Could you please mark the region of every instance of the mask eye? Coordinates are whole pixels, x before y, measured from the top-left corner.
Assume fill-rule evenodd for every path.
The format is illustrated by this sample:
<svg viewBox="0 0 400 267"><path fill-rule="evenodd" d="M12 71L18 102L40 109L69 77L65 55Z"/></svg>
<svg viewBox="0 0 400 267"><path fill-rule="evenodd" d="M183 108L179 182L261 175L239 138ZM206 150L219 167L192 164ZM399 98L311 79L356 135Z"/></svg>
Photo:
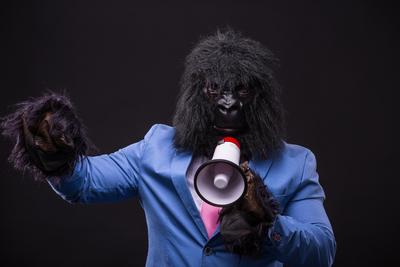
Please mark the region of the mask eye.
<svg viewBox="0 0 400 267"><path fill-rule="evenodd" d="M209 87L208 89L207 87L207 93L212 96L217 96L218 95L218 91L215 89Z"/></svg>
<svg viewBox="0 0 400 267"><path fill-rule="evenodd" d="M237 91L238 96L242 98L247 98L250 94L250 90L246 88L242 87L240 87Z"/></svg>
<svg viewBox="0 0 400 267"><path fill-rule="evenodd" d="M204 91L208 97L214 98L218 96L219 95L219 91L218 91L216 86L211 85L207 85L204 89Z"/></svg>

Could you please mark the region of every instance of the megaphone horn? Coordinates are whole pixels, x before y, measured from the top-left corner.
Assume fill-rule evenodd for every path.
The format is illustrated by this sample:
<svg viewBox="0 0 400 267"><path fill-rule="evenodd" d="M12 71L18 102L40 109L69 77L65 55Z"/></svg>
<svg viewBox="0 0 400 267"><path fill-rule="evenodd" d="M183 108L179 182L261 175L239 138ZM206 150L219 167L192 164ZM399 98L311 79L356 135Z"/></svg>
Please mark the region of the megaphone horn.
<svg viewBox="0 0 400 267"><path fill-rule="evenodd" d="M212 159L206 162L199 167L195 174L194 181L194 185L196 192L202 200L211 205L221 207L232 204L244 196L247 189L247 184L246 177L239 165L240 159L240 145L237 139L230 137L224 137L218 144L214 152Z"/></svg>

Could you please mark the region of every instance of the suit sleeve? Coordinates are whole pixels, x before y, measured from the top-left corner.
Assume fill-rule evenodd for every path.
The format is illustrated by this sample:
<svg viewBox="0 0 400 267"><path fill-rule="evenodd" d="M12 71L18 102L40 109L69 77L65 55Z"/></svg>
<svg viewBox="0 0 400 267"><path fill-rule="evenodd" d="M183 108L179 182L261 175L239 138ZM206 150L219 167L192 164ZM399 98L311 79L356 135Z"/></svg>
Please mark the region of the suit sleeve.
<svg viewBox="0 0 400 267"><path fill-rule="evenodd" d="M121 149L113 153L96 156L85 156L80 158L77 162L71 176L60 177L60 180L50 176L47 180L53 190L65 200L71 203L95 203L114 202L130 198L137 195L141 177L141 159L144 152L147 140L153 134L154 126L143 140Z"/></svg>
<svg viewBox="0 0 400 267"><path fill-rule="evenodd" d="M332 265L336 251L336 244L335 239L330 222L324 208L323 203L325 196L324 192L318 180L318 175L316 169L316 160L313 153L309 151L305 159L304 167L302 176L299 186L282 214L277 216L273 226L269 230L268 234L267 249L280 261L292 267L327 267Z"/></svg>

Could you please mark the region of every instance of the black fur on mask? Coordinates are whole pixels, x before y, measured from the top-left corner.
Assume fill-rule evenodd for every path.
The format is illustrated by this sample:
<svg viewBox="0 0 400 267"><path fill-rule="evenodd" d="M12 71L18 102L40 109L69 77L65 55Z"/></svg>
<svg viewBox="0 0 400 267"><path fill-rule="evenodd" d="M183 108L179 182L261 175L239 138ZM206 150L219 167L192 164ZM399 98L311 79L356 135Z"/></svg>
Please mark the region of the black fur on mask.
<svg viewBox="0 0 400 267"><path fill-rule="evenodd" d="M215 84L226 87L234 88L238 85L254 89L253 99L243 107L248 128L245 132L236 136L240 141L243 153L248 159L255 157L267 158L268 153L281 147L284 128L284 122L283 109L279 97L280 88L274 77L272 67L277 65L277 60L272 53L258 42L244 37L238 33L229 29L223 32L219 31L215 34L202 39L192 50L186 59L184 72L181 81L181 87L173 122L176 132L174 139L175 148L183 150L188 150L196 154L202 154L210 157L217 143L217 136L213 129L214 107L209 102L203 91L206 84Z"/></svg>

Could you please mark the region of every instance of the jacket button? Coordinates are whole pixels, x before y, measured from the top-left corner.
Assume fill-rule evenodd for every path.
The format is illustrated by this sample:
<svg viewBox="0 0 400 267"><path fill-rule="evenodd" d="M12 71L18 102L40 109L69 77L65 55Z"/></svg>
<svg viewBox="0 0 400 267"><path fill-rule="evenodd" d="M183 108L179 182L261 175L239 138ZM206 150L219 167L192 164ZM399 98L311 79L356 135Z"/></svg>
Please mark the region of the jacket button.
<svg viewBox="0 0 400 267"><path fill-rule="evenodd" d="M279 233L273 232L272 234L272 238L273 240L278 242L281 241L281 235Z"/></svg>
<svg viewBox="0 0 400 267"><path fill-rule="evenodd" d="M206 256L210 256L213 252L213 249L210 247L205 247L204 252L204 253Z"/></svg>

